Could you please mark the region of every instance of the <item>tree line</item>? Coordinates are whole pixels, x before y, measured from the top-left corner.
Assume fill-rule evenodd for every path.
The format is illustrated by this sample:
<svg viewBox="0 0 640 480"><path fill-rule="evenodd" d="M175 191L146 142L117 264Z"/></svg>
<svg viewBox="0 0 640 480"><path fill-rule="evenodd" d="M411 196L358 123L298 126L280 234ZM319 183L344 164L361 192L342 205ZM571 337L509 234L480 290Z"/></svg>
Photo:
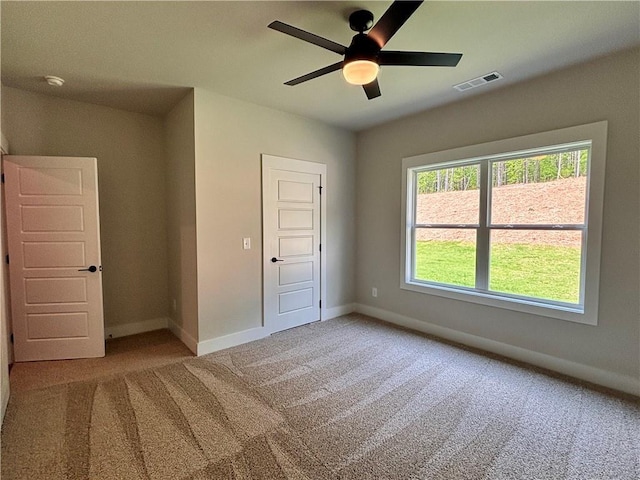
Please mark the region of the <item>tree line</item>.
<svg viewBox="0 0 640 480"><path fill-rule="evenodd" d="M539 183L567 178L585 176L587 172L588 149L539 156L492 162L491 167L492 187L517 184ZM478 188L479 174L479 164L462 166L421 172L417 173L418 194L429 193L474 190Z"/></svg>

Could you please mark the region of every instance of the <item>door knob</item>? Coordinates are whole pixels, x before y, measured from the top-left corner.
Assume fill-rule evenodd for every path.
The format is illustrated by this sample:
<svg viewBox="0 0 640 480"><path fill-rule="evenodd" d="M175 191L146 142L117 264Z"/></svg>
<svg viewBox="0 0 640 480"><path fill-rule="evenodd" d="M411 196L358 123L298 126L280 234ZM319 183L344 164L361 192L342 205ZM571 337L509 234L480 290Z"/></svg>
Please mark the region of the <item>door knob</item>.
<svg viewBox="0 0 640 480"><path fill-rule="evenodd" d="M271 260L272 263L281 262L285 260L279 259L275 258L277 257L272 257Z"/></svg>
<svg viewBox="0 0 640 480"><path fill-rule="evenodd" d="M91 266L85 269L80 269L77 271L88 271L92 273L96 272L99 269L96 266L92 265Z"/></svg>

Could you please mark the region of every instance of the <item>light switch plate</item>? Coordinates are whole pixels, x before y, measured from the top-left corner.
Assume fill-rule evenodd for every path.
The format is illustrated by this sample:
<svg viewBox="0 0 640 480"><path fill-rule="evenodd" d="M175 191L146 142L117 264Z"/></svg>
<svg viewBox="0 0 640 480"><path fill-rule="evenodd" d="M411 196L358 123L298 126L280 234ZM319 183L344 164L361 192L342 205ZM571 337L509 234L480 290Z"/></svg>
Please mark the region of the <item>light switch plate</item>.
<svg viewBox="0 0 640 480"><path fill-rule="evenodd" d="M249 237L245 237L244 239L243 237L243 249L246 250L250 249L251 247L251 240Z"/></svg>

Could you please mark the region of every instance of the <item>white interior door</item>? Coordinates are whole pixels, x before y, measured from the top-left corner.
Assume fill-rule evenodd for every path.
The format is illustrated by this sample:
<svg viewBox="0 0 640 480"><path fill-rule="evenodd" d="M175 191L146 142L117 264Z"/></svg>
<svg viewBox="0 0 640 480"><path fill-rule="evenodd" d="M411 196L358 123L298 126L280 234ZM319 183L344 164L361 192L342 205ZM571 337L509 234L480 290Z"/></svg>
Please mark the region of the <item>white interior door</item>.
<svg viewBox="0 0 640 480"><path fill-rule="evenodd" d="M83 358L104 356L104 337L101 264L98 209L97 162L96 158L4 156L4 166L10 279L15 361L26 361Z"/></svg>
<svg viewBox="0 0 640 480"><path fill-rule="evenodd" d="M321 218L323 213L321 206L321 191L323 178L326 174L326 165L263 155L263 254L265 327L272 333L320 320L321 286Z"/></svg>

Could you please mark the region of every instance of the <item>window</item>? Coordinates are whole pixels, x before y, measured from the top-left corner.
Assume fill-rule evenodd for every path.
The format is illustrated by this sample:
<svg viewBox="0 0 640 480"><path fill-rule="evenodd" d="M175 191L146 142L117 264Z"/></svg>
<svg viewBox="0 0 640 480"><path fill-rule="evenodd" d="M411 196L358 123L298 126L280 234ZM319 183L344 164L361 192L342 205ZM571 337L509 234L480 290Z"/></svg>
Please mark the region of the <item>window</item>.
<svg viewBox="0 0 640 480"><path fill-rule="evenodd" d="M602 205L607 122L592 124L403 159L403 250L401 288L594 325L597 317Z"/></svg>

